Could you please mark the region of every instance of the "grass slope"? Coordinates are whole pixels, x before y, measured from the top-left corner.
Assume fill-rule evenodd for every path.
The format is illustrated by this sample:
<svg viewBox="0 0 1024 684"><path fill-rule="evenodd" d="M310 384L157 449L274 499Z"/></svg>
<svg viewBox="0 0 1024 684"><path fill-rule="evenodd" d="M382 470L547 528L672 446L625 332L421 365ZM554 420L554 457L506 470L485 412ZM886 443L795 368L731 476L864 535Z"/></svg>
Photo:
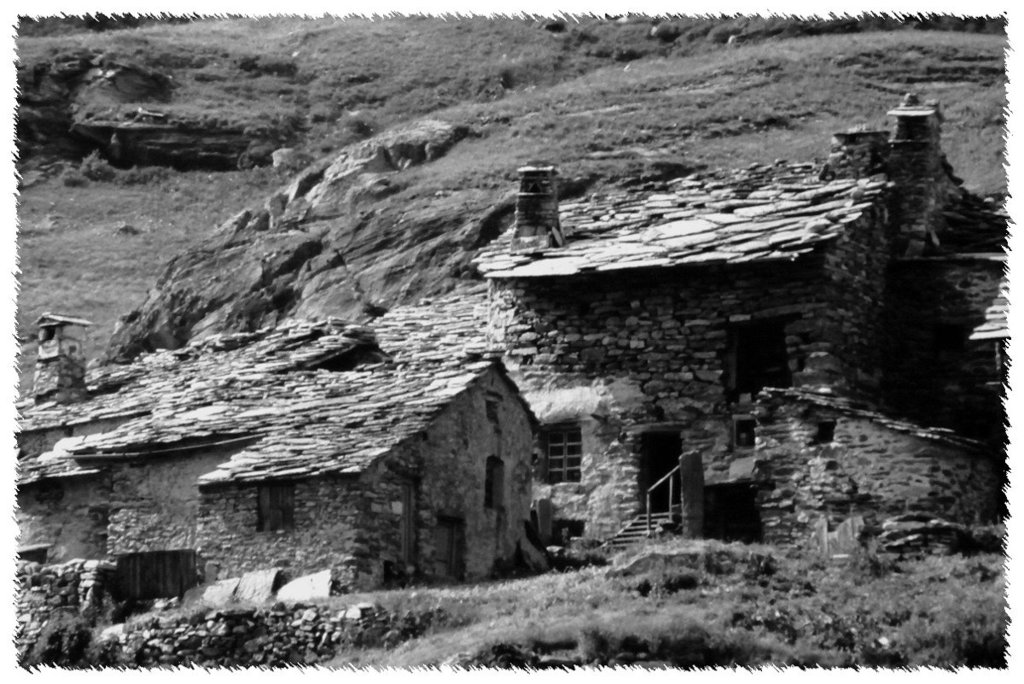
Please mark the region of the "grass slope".
<svg viewBox="0 0 1024 684"><path fill-rule="evenodd" d="M116 32L19 40L19 58L27 63L76 45L102 48L171 72L180 84L172 104L197 114L293 126L301 147L315 153L332 150L372 131L425 115L472 126L476 134L436 162L397 174L398 191L373 208L382 219L400 219L407 207L426 208L440 230L461 225L464 210L435 207L455 190L498 199L513 187L514 168L524 161L541 158L559 163L565 176L591 189L644 176L707 167L733 167L780 158L824 160L830 133L860 123L886 127L884 113L908 89L943 101L946 114L944 145L951 162L970 188L983 193L1004 193L1003 110L1005 104L1004 37L948 32L889 32L795 38L724 48L711 41L680 41L668 46L645 37L650 24L595 22L554 35L525 20L458 20L409 18L392 20L222 20L182 26L154 26ZM89 356L98 356L118 316L142 301L161 265L242 207L260 204L268 189L286 180L270 170L171 174L134 187L116 179L68 188L54 175L25 189L21 197L19 331L45 309L72 311L97 321L89 337ZM129 237L114 229L125 222L143 230ZM245 71L238 64L253 57L263 66Z"/></svg>
<svg viewBox="0 0 1024 684"><path fill-rule="evenodd" d="M645 658L676 666L759 666L764 664L833 667L868 666L1005 667L1007 616L1001 555L934 557L896 562L861 553L845 560L827 561L808 553L709 541L668 541L624 552L609 566L467 587L423 588L338 597L334 602L341 606L364 600L375 601L395 614L441 611L449 617L424 635L392 648L369 647L337 656L331 665L414 667L447 662L494 665L493 654L551 655L586 665L622 665ZM669 557L667 561L633 565L634 560L648 554Z"/></svg>

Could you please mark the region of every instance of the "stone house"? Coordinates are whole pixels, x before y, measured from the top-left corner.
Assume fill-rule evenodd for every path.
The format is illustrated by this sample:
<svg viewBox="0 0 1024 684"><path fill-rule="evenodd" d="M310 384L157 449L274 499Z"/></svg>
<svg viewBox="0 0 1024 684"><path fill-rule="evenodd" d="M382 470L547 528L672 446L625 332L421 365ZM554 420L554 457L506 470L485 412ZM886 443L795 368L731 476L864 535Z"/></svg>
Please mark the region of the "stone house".
<svg viewBox="0 0 1024 684"><path fill-rule="evenodd" d="M411 578L479 579L517 560L543 562L527 537L531 491L531 454L536 421L498 359L483 352L473 310L451 301L397 309L377 321L374 330L336 320L288 323L273 329L207 338L180 349L147 354L128 366L104 366L75 376L77 402L54 401L49 393L20 406L18 516L22 549L33 554L46 546L50 562L73 557L123 559L174 552L212 579L270 566L285 567L292 575L332 568L334 579L349 588L368 588ZM63 340L67 324L55 326L54 336Z"/></svg>
<svg viewBox="0 0 1024 684"><path fill-rule="evenodd" d="M614 537L656 513L663 519L681 515L689 533L789 542L809 534L813 514L835 521L849 514L881 515L906 508L945 512L966 523L993 517L1003 463L998 394L990 391L995 369L989 352L967 342L973 328L982 322L1003 278L1006 215L961 187L940 150L940 106L908 96L890 115L896 120L892 133L857 129L834 136L828 163L755 165L738 171L697 174L660 184L559 203L555 167L539 164L523 168L513 229L478 255L477 266L490 283L488 333L542 424L535 494L542 536ZM816 401L833 400L828 457L807 448L808 419L785 410L826 412ZM854 494L818 496L819 469L856 473ZM926 492L897 487L909 469L920 474ZM739 518L754 521L740 532L716 521ZM761 394L772 387L797 394ZM846 401L862 414L840 410Z"/></svg>

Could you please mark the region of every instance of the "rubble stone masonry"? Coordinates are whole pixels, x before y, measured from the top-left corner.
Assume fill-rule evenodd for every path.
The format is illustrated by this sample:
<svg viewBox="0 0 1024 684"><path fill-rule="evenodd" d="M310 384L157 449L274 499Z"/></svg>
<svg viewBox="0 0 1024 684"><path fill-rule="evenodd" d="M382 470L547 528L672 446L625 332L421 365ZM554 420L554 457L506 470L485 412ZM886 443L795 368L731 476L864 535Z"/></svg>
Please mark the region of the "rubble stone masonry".
<svg viewBox="0 0 1024 684"><path fill-rule="evenodd" d="M405 441L360 477L318 477L294 482L294 530L257 532L257 485L212 486L203 490L198 545L202 559L220 564L220 576L236 576L245 571L272 566L286 567L291 575L331 568L334 580L351 589L367 589L414 574L455 579L487 578L497 562L513 558L517 545L526 545L524 522L529 520L532 431L527 412L506 381L492 371L451 400L426 431ZM447 523L459 527L457 555L462 559L456 575L449 573L439 545L438 527ZM501 491L489 507L484 505L487 457L502 459ZM410 556L402 546L406 503L410 492L414 510Z"/></svg>
<svg viewBox="0 0 1024 684"><path fill-rule="evenodd" d="M972 445L875 416L857 414L807 403L779 393L758 402L756 447L744 454L757 460L758 479L766 485L757 496L766 543L800 544L809 538L814 522L824 515L832 528L853 515L862 516L868 524L878 524L887 517L910 513L926 514L964 524L990 523L998 513L999 461L979 445ZM833 440L818 440L818 425L824 421L835 421Z"/></svg>

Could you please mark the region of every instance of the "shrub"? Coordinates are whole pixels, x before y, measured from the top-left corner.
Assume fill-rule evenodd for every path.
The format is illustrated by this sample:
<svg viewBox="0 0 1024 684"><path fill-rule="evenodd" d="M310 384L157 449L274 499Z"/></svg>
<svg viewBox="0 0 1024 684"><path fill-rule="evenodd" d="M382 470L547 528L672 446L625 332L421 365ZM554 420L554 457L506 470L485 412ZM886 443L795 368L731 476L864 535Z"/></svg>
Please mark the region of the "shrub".
<svg viewBox="0 0 1024 684"><path fill-rule="evenodd" d="M36 641L23 657L21 663L23 667L32 668L43 666L70 667L79 667L85 664L87 651L92 639L92 626L87 618L76 613L62 611L53 614L43 628Z"/></svg>
<svg viewBox="0 0 1024 684"><path fill-rule="evenodd" d="M82 160L79 166L80 173L86 178L93 181L111 181L115 179L117 175L117 170L108 163L105 159L101 157L98 151L94 150Z"/></svg>
<svg viewBox="0 0 1024 684"><path fill-rule="evenodd" d="M89 181L78 169L68 168L63 171L60 177L62 184L66 187L82 187L88 185Z"/></svg>

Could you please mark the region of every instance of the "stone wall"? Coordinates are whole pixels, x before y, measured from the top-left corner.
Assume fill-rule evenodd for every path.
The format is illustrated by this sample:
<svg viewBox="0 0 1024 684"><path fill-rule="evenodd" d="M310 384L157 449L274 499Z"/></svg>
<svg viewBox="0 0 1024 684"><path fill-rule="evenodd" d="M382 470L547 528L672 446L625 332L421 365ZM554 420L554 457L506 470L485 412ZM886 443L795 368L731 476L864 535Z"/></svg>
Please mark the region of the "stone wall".
<svg viewBox="0 0 1024 684"><path fill-rule="evenodd" d="M75 558L96 558L105 556L107 547L108 504L110 497L110 477L102 473L94 475L69 478L49 479L18 487L16 517L19 530L18 545L50 544L46 558L50 563L66 561Z"/></svg>
<svg viewBox="0 0 1024 684"><path fill-rule="evenodd" d="M440 568L437 529L441 515L463 520L465 535L465 580L488 578L497 563L512 560L518 545L523 553L529 553L524 524L530 519L533 429L527 410L509 383L495 370L477 380L470 389L456 397L433 423L419 447L423 466L418 499L418 545L421 569L428 575L438 575ZM502 461L501 490L490 507L485 506L485 475L488 456Z"/></svg>
<svg viewBox="0 0 1024 684"><path fill-rule="evenodd" d="M439 609L397 615L369 603L333 609L326 606L299 604L289 606L279 604L268 608L245 608L199 612L189 615L173 615L152 617L128 623L120 639L127 666L276 667L317 664L329 660L340 651L363 647L393 647L405 640L419 636L433 625L447 618Z"/></svg>
<svg viewBox="0 0 1024 684"><path fill-rule="evenodd" d="M137 552L183 549L195 549L197 545L197 524L199 513L199 492L196 480L229 458L234 451L227 449L217 449L199 454L163 457L151 457L110 465L111 491L107 553L112 556Z"/></svg>
<svg viewBox="0 0 1024 684"><path fill-rule="evenodd" d="M268 566L286 567L294 575L331 568L334 579L348 589L366 589L417 577L430 578L442 574L438 554L438 528L443 519L462 521L464 569L455 579L479 579L489 575L497 562L513 558L517 544L526 544L524 521L529 520L532 431L527 412L506 382L495 370L452 399L423 434L409 438L357 479L319 478L295 482L294 530L257 532L257 486L213 486L203 491L200 519L199 551L204 560L219 564L219 575L225 577ZM485 463L490 455L502 459L504 476L497 506L484 507ZM403 555L402 538L406 487L411 488L414 511L412 564Z"/></svg>
<svg viewBox="0 0 1024 684"><path fill-rule="evenodd" d="M951 256L944 259L905 260L894 263L890 273L888 293L886 359L884 395L887 404L893 411L925 424L949 427L981 440L1000 435L1000 396L985 385L1000 380L991 345L969 343L967 339L974 328L985 320L985 311L997 295L1004 267L1003 261Z"/></svg>
<svg viewBox="0 0 1024 684"><path fill-rule="evenodd" d="M204 488L201 493L196 547L203 563L215 563L219 577L235 577L249 571L270 567L283 567L294 576L331 568L334 579L349 586L357 575L357 557L366 554L365 538L362 534L362 523L366 515L363 504L363 489L352 479L324 477L294 482L294 530L258 531L258 487L254 485L235 485Z"/></svg>
<svg viewBox="0 0 1024 684"><path fill-rule="evenodd" d="M767 543L801 543L811 535L813 523L824 515L833 528L851 515L860 515L871 525L885 518L906 513L923 513L965 524L993 522L999 510L1000 488L998 456L967 442L962 443L910 425L894 423L871 414L861 414L801 401L782 394L761 399L756 409L757 425L757 447L744 454L719 454L719 460L727 461L741 455L757 459L757 479L765 485L757 498ZM834 439L821 443L817 441L819 422L835 420Z"/></svg>
<svg viewBox="0 0 1024 684"><path fill-rule="evenodd" d="M115 569L113 564L101 561L80 559L57 565L40 565L35 563L19 562L16 575L18 586L16 605L18 623L16 643L20 659L33 647L47 623L62 613L73 615L102 609L109 599L108 589L112 584Z"/></svg>
<svg viewBox="0 0 1024 684"><path fill-rule="evenodd" d="M515 379L543 423L576 422L581 426L584 453L581 483L537 484L535 498L551 498L558 518L585 519L588 536L605 537L616 531L642 510L646 488L641 450L643 431L680 432L687 449L727 448L732 420L725 389L730 327L773 319L781 321L792 382L797 386L837 386L868 391L878 383L879 302L884 282L886 234L884 209L866 207L864 216L848 225L846 234L825 252L795 262L726 268L681 269L575 278L496 282L492 285L489 336L504 349Z"/></svg>

